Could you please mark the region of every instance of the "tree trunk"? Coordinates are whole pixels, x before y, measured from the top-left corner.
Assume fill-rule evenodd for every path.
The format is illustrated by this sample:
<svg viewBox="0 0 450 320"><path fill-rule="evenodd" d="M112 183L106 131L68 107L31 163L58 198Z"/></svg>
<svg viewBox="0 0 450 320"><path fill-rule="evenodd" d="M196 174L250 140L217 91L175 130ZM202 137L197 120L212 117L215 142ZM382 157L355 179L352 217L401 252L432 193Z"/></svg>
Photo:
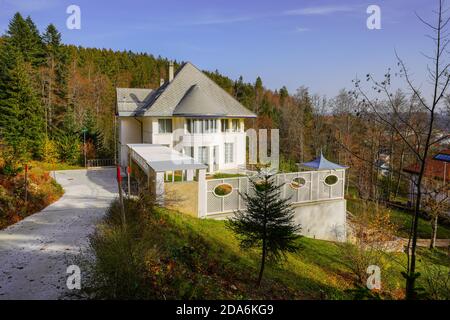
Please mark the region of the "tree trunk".
<svg viewBox="0 0 450 320"><path fill-rule="evenodd" d="M435 247L437 235L438 223L438 214L437 214L433 217L432 222L432 231L430 245L430 249L434 249Z"/></svg>
<svg viewBox="0 0 450 320"><path fill-rule="evenodd" d="M391 201L392 187L393 177L394 157L394 135L392 131L391 134L390 145L389 164L389 171L387 193L387 201L389 202Z"/></svg>
<svg viewBox="0 0 450 320"><path fill-rule="evenodd" d="M401 178L401 173L403 169L404 161L404 147L402 147L400 158L400 164L399 169L398 173L399 172L396 184L396 188L394 196L394 199L397 198L398 194L399 194Z"/></svg>
<svg viewBox="0 0 450 320"><path fill-rule="evenodd" d="M409 244L407 254L410 255L407 277L406 282L406 299L411 300L416 299L415 283L416 277L415 271L416 261L416 254L417 234L419 215L420 210L421 194L421 184L423 173L424 164L422 164L422 169L419 175L418 182L416 203L415 206L413 222L412 231L410 236L411 242L411 252L409 252Z"/></svg>
<svg viewBox="0 0 450 320"><path fill-rule="evenodd" d="M263 226L264 227L263 232L262 253L260 270L257 283L257 286L260 287L262 279L265 263L267 247L266 246L267 234L266 229L267 231L267 223L266 216L264 217ZM267 204L264 205L265 209L266 214L267 212ZM267 189L266 187L265 194L267 200ZM267 182L267 176L266 178L266 184Z"/></svg>
<svg viewBox="0 0 450 320"><path fill-rule="evenodd" d="M266 239L263 239L262 254L260 270L257 283L258 287L261 285L262 278L265 265L266 253Z"/></svg>

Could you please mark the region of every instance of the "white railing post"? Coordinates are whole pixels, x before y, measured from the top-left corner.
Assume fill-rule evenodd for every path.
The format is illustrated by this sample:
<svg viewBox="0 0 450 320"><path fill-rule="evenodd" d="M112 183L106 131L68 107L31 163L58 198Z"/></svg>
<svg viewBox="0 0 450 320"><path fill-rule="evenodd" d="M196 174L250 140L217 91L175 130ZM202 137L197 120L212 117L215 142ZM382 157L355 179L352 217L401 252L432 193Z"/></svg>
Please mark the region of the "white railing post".
<svg viewBox="0 0 450 320"><path fill-rule="evenodd" d="M198 172L198 217L203 218L205 218L207 214L207 190L206 173L206 169L199 169Z"/></svg>

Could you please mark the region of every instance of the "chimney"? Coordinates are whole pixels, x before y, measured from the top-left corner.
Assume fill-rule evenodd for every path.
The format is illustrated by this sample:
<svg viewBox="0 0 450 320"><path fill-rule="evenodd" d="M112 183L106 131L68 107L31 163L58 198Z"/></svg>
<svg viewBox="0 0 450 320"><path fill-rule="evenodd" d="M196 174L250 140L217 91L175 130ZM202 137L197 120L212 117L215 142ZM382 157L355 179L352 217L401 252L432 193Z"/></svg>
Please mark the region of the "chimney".
<svg viewBox="0 0 450 320"><path fill-rule="evenodd" d="M168 79L170 83L173 80L174 76L174 65L172 61L170 61L169 66L169 79Z"/></svg>
<svg viewBox="0 0 450 320"><path fill-rule="evenodd" d="M165 81L164 78L160 78L160 86L163 86Z"/></svg>

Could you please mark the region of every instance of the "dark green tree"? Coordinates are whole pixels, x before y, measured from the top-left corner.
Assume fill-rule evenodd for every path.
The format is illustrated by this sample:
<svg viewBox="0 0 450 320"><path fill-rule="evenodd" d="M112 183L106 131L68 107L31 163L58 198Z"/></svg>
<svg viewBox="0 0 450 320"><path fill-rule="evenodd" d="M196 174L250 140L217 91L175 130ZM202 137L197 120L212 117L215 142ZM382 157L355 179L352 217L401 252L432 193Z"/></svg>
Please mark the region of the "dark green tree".
<svg viewBox="0 0 450 320"><path fill-rule="evenodd" d="M0 123L0 128L1 136L9 150L9 161L8 165L14 169L20 161L24 161L33 156L39 156L44 136L44 122L43 111L29 75L29 65L25 63L20 53L14 48L8 45L2 48L1 58L5 58L11 66L2 70L6 72L2 77L0 84Z"/></svg>
<svg viewBox="0 0 450 320"><path fill-rule="evenodd" d="M29 62L34 67L41 65L44 61L44 49L42 39L36 26L29 16L25 20L20 13L16 13L10 22L6 34L7 41L21 53L25 62Z"/></svg>
<svg viewBox="0 0 450 320"><path fill-rule="evenodd" d="M94 146L96 151L100 153L100 155L103 150L103 135L101 131L98 127L97 120L94 113L90 110L92 109L87 109L84 115L83 122L83 126L86 130L86 142L91 142Z"/></svg>
<svg viewBox="0 0 450 320"><path fill-rule="evenodd" d="M61 35L53 24L49 24L46 30L42 37L45 48L46 69L41 73L41 79L43 83L43 94L42 98L45 106L47 126L51 131L56 126L58 128L63 120L67 102L67 55L61 43Z"/></svg>
<svg viewBox="0 0 450 320"><path fill-rule="evenodd" d="M285 104L287 99L288 99L289 95L288 91L286 87L287 86L283 86L279 91L280 101L280 105L282 108Z"/></svg>
<svg viewBox="0 0 450 320"><path fill-rule="evenodd" d="M64 123L64 128L58 130L57 138L57 142L58 152L60 160L66 162L70 164L75 164L79 162L81 154L81 148L80 129L77 125L75 119L75 115L72 108L69 108L69 111L65 114Z"/></svg>
<svg viewBox="0 0 450 320"><path fill-rule="evenodd" d="M244 249L255 248L261 248L261 259L259 275L257 281L258 287L261 283L266 260L276 262L285 257L287 252L295 252L299 248L295 241L300 237L297 233L301 230L301 226L294 223L294 212L289 203L289 198L282 198L280 190L283 185L277 185L275 181L274 175L259 172L259 178L249 179L251 185L249 192L242 194L243 199L246 205L246 211L239 210L234 213L234 217L226 221L227 227L235 232L240 242L240 246Z"/></svg>

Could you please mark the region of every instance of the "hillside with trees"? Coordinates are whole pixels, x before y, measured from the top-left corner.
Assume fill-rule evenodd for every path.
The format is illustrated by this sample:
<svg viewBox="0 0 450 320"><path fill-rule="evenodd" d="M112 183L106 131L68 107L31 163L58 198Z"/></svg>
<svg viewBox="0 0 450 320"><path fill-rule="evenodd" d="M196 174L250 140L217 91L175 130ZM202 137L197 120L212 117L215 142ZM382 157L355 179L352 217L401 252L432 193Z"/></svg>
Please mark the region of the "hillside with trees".
<svg viewBox="0 0 450 320"><path fill-rule="evenodd" d="M427 186L441 185L441 177L427 176L427 163L439 150L449 149L450 103L448 88L450 81L450 65L445 62L445 47L448 43L446 36L447 21L440 0L436 23L425 23L431 30L433 44L429 58L432 62L427 74L434 87L433 93L427 96L415 85L408 67L399 56L396 60L398 70L387 70L381 81L369 74L363 79L354 79L353 88L341 90L335 98L311 93L306 86L301 86L294 92L288 92L286 86L276 90L267 89L259 76L253 83L241 77L233 80L217 71L205 71L215 82L258 116L256 120L248 120L247 128L280 128L280 170L285 171L297 171L296 163L310 160L322 152L330 160L349 167L346 176L346 196L355 215L373 205L396 206L407 234L412 254L407 256L405 277L408 298L415 298L416 260L416 244L423 221L429 222L433 230L429 237L436 237L438 225L448 223L448 217L436 214L436 203L423 204L420 198L427 199ZM0 172L2 180L20 179L24 165L32 161L48 164L83 165L83 146L89 159L114 159L116 154L115 87L158 88L161 78L167 79L169 59L147 53L80 47L64 44L61 35L52 23L40 31L31 18L17 13L12 18L6 32L0 39ZM2 211L6 197L22 194L13 190L1 191ZM418 168L416 181L404 170L412 165ZM402 81L407 90L396 90L393 81ZM175 70L182 65L183 61L175 61ZM354 202L363 202L361 211ZM411 200L411 191L419 196ZM85 133L87 145L82 144ZM443 192L448 192L448 182Z"/></svg>
<svg viewBox="0 0 450 320"><path fill-rule="evenodd" d="M60 161L72 164L80 163L82 144L82 130L86 128L87 148L88 158L113 158L115 150L114 134L115 130L115 87L158 88L161 78L168 79L168 59L159 56L155 58L152 54L79 47L63 44L61 35L52 23L40 33L30 17L25 18L17 12L11 20L7 31L1 38L0 53L2 62L0 83L1 93L0 112L4 115L1 120L3 149L2 154L6 163L6 170L16 171L22 163L30 159L39 159L47 162ZM244 82L242 77L235 81L221 74L216 70L207 74L224 89L239 100L242 104L259 115L258 121L248 125L272 128L281 127L286 137L292 131L283 118L283 110L302 109L302 120L306 127L310 126L312 110L310 98L306 87L300 90L298 99L289 95L285 87L274 91L264 88L262 80L258 77L253 84ZM294 148L287 156L291 157L300 154L298 148ZM314 152L308 147L307 156L311 156ZM175 62L175 68L179 67L183 62Z"/></svg>

